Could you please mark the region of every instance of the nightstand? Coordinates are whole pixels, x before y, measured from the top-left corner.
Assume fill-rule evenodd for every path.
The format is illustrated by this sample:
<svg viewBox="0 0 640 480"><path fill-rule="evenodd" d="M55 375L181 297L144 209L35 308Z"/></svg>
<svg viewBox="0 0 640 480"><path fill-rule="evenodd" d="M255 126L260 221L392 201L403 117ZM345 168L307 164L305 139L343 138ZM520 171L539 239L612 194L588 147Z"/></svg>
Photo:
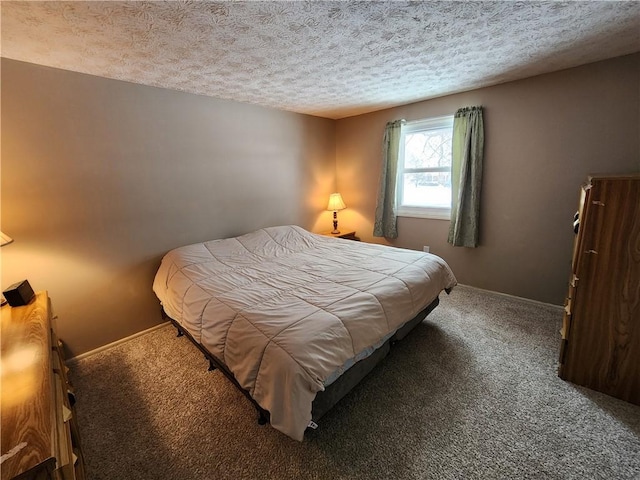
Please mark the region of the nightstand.
<svg viewBox="0 0 640 480"><path fill-rule="evenodd" d="M356 232L354 231L346 230L336 234L334 234L329 231L322 232L320 233L321 235L330 237L346 239L350 240L359 241L360 239L356 236Z"/></svg>

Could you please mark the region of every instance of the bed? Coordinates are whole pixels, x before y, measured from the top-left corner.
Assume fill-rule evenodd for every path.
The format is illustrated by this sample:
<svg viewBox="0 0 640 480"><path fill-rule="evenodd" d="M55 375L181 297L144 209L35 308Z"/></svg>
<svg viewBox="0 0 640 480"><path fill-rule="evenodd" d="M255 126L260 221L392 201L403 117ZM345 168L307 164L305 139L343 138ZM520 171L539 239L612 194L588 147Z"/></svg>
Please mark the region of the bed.
<svg viewBox="0 0 640 480"><path fill-rule="evenodd" d="M448 265L439 257L426 253L317 235L296 226L281 226L261 229L242 236L205 242L174 249L165 255L153 282L153 289L161 303L163 311L205 354L258 408L262 419L293 439L302 440L307 426L315 427L319 418L372 369L387 353L390 345L416 325L437 305L439 294L455 287L456 280Z"/></svg>

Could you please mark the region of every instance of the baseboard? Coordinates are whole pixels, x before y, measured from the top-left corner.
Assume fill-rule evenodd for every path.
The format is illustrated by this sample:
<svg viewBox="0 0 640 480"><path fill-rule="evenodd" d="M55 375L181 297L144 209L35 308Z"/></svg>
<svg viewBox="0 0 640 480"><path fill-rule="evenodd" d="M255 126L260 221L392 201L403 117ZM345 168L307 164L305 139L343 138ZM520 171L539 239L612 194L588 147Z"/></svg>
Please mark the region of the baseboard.
<svg viewBox="0 0 640 480"><path fill-rule="evenodd" d="M116 346L131 340L137 337L169 325L171 322L167 321L152 327L116 341L68 359L67 363L72 364L78 361L96 354L110 349ZM457 286L481 292L487 294L505 297L529 303L552 308L562 310L563 306L543 302L495 291L480 288L459 283Z"/></svg>
<svg viewBox="0 0 640 480"><path fill-rule="evenodd" d="M76 362L96 354L110 349L119 345L127 342L135 338L146 334L161 328L165 327L171 323L167 321L149 328L113 342L89 351L76 356L66 360L66 364L72 364Z"/></svg>
<svg viewBox="0 0 640 480"><path fill-rule="evenodd" d="M474 290L488 294L509 298L541 306L549 307L554 309L563 310L563 306L548 303L522 297L517 296L495 291L480 288L459 283L458 286Z"/></svg>

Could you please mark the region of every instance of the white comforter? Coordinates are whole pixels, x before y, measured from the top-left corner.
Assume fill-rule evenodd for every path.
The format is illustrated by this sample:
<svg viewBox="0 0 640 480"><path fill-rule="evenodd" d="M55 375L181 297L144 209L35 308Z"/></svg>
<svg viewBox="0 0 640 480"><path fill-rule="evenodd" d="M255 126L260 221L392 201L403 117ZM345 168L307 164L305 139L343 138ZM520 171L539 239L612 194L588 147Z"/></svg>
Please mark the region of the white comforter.
<svg viewBox="0 0 640 480"><path fill-rule="evenodd" d="M269 411L272 426L299 441L311 419L311 406L317 392L323 390L328 379L347 364L369 352L433 301L443 289L452 288L457 282L448 265L436 255L315 235L295 225L262 229L239 237L212 241L178 248L167 253L154 280L153 288L168 315L179 323L199 342L224 363L260 406Z"/></svg>

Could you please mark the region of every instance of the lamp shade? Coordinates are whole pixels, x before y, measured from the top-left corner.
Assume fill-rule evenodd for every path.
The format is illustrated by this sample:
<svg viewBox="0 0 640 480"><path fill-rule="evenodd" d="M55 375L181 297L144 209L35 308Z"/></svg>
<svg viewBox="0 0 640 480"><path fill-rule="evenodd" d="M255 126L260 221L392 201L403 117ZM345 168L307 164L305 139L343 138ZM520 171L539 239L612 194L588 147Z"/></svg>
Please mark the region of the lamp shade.
<svg viewBox="0 0 640 480"><path fill-rule="evenodd" d="M346 206L343 201L340 193L333 193L330 195L329 202L327 208L327 210L332 211L336 211L341 210L346 208Z"/></svg>
<svg viewBox="0 0 640 480"><path fill-rule="evenodd" d="M3 246L12 242L13 242L13 239L7 235L0 231L0 246Z"/></svg>

